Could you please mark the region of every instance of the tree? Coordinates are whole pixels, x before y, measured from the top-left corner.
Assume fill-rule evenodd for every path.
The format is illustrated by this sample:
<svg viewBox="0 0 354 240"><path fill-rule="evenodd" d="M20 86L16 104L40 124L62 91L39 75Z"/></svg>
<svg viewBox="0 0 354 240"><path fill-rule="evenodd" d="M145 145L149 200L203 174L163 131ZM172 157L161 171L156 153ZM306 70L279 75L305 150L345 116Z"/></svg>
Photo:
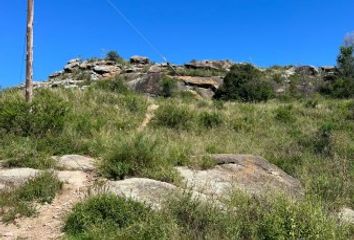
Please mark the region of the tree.
<svg viewBox="0 0 354 240"><path fill-rule="evenodd" d="M106 60L113 61L117 63L121 63L125 61L124 60L116 51L109 51L106 55Z"/></svg>
<svg viewBox="0 0 354 240"><path fill-rule="evenodd" d="M260 71L250 64L239 64L233 66L230 71L226 76L224 80L224 83L218 91L216 92L215 97L216 99L229 100L238 100L248 102L253 102L266 101L274 96L274 92L272 87L270 83L263 80L262 75Z"/></svg>
<svg viewBox="0 0 354 240"><path fill-rule="evenodd" d="M353 46L349 46L351 47L341 47L340 51L340 55L338 56L337 61L338 68L342 77L354 77L354 63L353 50Z"/></svg>

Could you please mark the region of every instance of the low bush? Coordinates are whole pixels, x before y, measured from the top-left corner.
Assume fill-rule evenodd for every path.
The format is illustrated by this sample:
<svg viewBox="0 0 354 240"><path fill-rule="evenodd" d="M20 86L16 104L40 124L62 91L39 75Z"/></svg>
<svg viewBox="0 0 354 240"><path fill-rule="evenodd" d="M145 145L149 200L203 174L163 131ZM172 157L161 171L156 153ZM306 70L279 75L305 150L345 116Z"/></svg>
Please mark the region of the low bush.
<svg viewBox="0 0 354 240"><path fill-rule="evenodd" d="M77 204L67 219L64 229L69 239L118 239L189 239L193 240L204 239L238 239L242 240L255 239L315 239L341 240L350 239L350 231L348 226L339 224L323 210L321 204L316 204L309 200L303 200L299 202L288 200L282 197L262 198L251 197L241 192L232 193L227 201L219 202L208 200L201 201L190 192L186 192L181 196L171 196L159 211L154 211L142 205L131 200L105 194L90 198L82 203Z"/></svg>
<svg viewBox="0 0 354 240"><path fill-rule="evenodd" d="M194 120L194 115L188 107L182 106L174 105L172 103L161 106L157 111L154 120L156 125L162 126L175 129L184 130L188 130L191 126Z"/></svg>
<svg viewBox="0 0 354 240"><path fill-rule="evenodd" d="M275 119L281 122L286 123L292 123L296 121L296 119L295 115L293 111L293 107L292 105L288 105L286 106L282 106L278 107L275 111Z"/></svg>
<svg viewBox="0 0 354 240"><path fill-rule="evenodd" d="M93 86L94 88L103 90L111 92L124 94L129 92L128 88L127 87L124 83L123 79L122 79L119 77L118 77L110 79L97 81Z"/></svg>
<svg viewBox="0 0 354 240"><path fill-rule="evenodd" d="M116 179L122 179L126 176L135 176L148 177L171 182L175 180L176 174L169 161L169 157L161 155L163 147L160 141L143 135L138 135L122 138L118 138L112 146L110 151L106 155L101 164L101 174L106 177Z"/></svg>
<svg viewBox="0 0 354 240"><path fill-rule="evenodd" d="M199 123L202 127L209 128L214 128L220 126L224 121L223 117L219 112L213 111L215 112L201 112L198 116Z"/></svg>
<svg viewBox="0 0 354 240"><path fill-rule="evenodd" d="M36 92L36 96L31 104L26 103L22 98L16 96L9 98L2 99L0 102L0 132L11 133L23 136L33 136L40 137L49 134L57 134L61 132L64 126L65 119L70 111L71 107L69 103L61 98L56 94L49 90L43 90Z"/></svg>
<svg viewBox="0 0 354 240"><path fill-rule="evenodd" d="M43 203L51 203L53 200L57 192L61 190L62 184L57 177L53 173L49 172L45 172L28 181L23 185L17 188L11 189L5 189L0 192L0 206L4 211L2 218L4 222L9 222L13 220L20 215L29 217L36 213L36 211L33 205L34 202Z"/></svg>
<svg viewBox="0 0 354 240"><path fill-rule="evenodd" d="M261 72L250 64L242 64L238 65L234 65L224 79L224 83L216 93L215 96L216 99L229 100L238 100L248 102L255 102L266 101L274 97L274 91L272 85L264 80L262 80L262 76Z"/></svg>
<svg viewBox="0 0 354 240"><path fill-rule="evenodd" d="M68 216L64 226L64 230L70 239L101 239L105 240L124 239L132 239L143 240L148 239L152 240L159 239L173 239L173 225L163 217L142 204L131 200L107 194L103 194L88 199L83 202L76 205Z"/></svg>
<svg viewBox="0 0 354 240"><path fill-rule="evenodd" d="M168 77L164 77L161 81L160 83L161 87L161 93L163 97L172 97L175 93L177 89L177 83L175 79Z"/></svg>
<svg viewBox="0 0 354 240"><path fill-rule="evenodd" d="M125 62L123 58L115 51L109 51L106 55L106 60L112 61L120 64L124 64Z"/></svg>

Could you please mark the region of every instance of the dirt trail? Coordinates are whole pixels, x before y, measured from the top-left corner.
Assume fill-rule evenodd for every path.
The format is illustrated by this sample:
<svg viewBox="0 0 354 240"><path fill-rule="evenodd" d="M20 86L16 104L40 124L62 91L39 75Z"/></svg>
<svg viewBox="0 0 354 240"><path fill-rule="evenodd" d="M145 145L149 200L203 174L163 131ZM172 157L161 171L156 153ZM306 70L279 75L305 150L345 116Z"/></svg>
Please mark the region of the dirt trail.
<svg viewBox="0 0 354 240"><path fill-rule="evenodd" d="M155 104L150 104L152 105L149 105L146 113L145 118L141 125L139 126L138 131L141 132L145 129L150 122L154 116L154 112L159 108L159 106Z"/></svg>
<svg viewBox="0 0 354 240"><path fill-rule="evenodd" d="M38 210L38 215L31 218L24 218L16 219L14 223L7 225L0 223L0 240L14 240L18 239L39 240L60 239L63 235L62 231L63 221L66 215L76 203L83 199L87 191L88 187L92 185L93 177L89 174L78 171L64 171L58 173L59 178L65 183L62 191L51 204L40 206Z"/></svg>

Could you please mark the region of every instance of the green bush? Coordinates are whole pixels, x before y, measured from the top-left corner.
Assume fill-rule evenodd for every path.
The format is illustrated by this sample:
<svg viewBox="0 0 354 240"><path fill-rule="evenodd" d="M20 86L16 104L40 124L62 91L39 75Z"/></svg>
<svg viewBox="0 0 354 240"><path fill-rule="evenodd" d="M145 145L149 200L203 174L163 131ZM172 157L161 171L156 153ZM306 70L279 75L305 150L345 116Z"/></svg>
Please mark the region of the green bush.
<svg viewBox="0 0 354 240"><path fill-rule="evenodd" d="M177 84L175 79L169 77L165 77L161 80L160 85L161 83L161 92L163 97L172 97L176 91L177 88Z"/></svg>
<svg viewBox="0 0 354 240"><path fill-rule="evenodd" d="M193 122L194 118L194 114L187 107L170 104L166 104L166 105L161 106L157 111L154 119L156 124L157 125L175 129L184 130L189 129L191 126Z"/></svg>
<svg viewBox="0 0 354 240"><path fill-rule="evenodd" d="M337 98L347 98L354 97L354 77L337 77L332 81L328 81L323 84L320 88L320 93L321 93L325 95L330 96Z"/></svg>
<svg viewBox="0 0 354 240"><path fill-rule="evenodd" d="M62 189L62 184L57 177L53 173L49 172L45 172L28 181L23 185L18 188L12 189L7 189L0 191L0 208L6 209L2 216L3 222L9 222L15 219L18 215L23 216L29 217L36 213L36 210L32 204L32 203L36 202L43 203L51 203L56 195L56 193Z"/></svg>
<svg viewBox="0 0 354 240"><path fill-rule="evenodd" d="M223 122L224 121L223 116L218 112L215 111L211 112L201 112L198 117L199 123L202 126L206 128L212 128L220 126Z"/></svg>
<svg viewBox="0 0 354 240"><path fill-rule="evenodd" d="M261 72L250 64L241 64L239 65L234 65L224 79L224 83L218 91L216 92L215 97L216 99L231 100L238 100L248 102L255 102L266 101L274 96L274 92L273 88L269 82L262 80L262 76Z"/></svg>
<svg viewBox="0 0 354 240"><path fill-rule="evenodd" d="M286 123L292 123L296 121L296 119L295 115L293 111L293 107L292 105L288 105L286 106L282 106L278 107L275 111L275 119L281 122Z"/></svg>
<svg viewBox="0 0 354 240"><path fill-rule="evenodd" d="M127 199L108 194L104 194L89 198L83 202L76 205L68 216L65 223L64 230L70 239L97 239L108 240L123 239L146 240L173 239L173 224L165 217L153 211L149 208L140 203Z"/></svg>
<svg viewBox="0 0 354 240"><path fill-rule="evenodd" d="M122 64L123 63L125 62L123 58L115 51L109 51L106 55L106 60L112 61L118 63Z"/></svg>
<svg viewBox="0 0 354 240"><path fill-rule="evenodd" d="M128 88L127 87L124 83L123 79L122 79L119 77L118 77L110 79L97 81L94 86L96 89L100 89L102 90L111 92L124 94L129 92Z"/></svg>
<svg viewBox="0 0 354 240"><path fill-rule="evenodd" d="M59 134L63 129L66 117L70 111L71 107L69 103L61 98L57 95L49 90L42 90L37 92L32 103L30 104L26 103L23 99L16 97L2 99L0 102L0 132L11 133L22 136L35 136L40 137L49 134Z"/></svg>
<svg viewBox="0 0 354 240"><path fill-rule="evenodd" d="M36 140L30 138L16 137L18 138L12 137L8 137L3 140L2 146L4 147L0 151L0 158L5 159L3 165L10 168L19 167L23 167L39 169L46 169L51 168L55 165L55 161L53 160L48 152L40 148L40 143Z"/></svg>
<svg viewBox="0 0 354 240"><path fill-rule="evenodd" d="M106 177L116 179L122 179L126 176L136 176L156 178L165 181L174 181L176 177L176 174L169 162L169 156L162 156L162 145L160 141L143 135L138 135L122 138L118 138L113 145L110 150L106 155L100 167L101 174Z"/></svg>

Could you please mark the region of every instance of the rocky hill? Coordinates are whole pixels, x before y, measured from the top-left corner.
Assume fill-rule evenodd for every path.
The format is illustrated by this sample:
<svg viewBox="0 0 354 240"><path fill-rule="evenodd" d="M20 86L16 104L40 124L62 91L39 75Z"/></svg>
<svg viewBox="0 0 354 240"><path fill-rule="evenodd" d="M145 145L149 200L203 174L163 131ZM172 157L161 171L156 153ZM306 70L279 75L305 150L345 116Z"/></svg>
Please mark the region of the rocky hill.
<svg viewBox="0 0 354 240"><path fill-rule="evenodd" d="M68 62L61 71L55 73L49 76L48 82L39 82L35 83L35 87L54 88L60 86L67 88L84 88L92 82L107 79L115 78L119 77L124 80L127 86L134 91L155 96L161 94L161 80L166 77L170 78L176 81L178 91L186 91L191 93L197 97L210 99L214 96L215 92L223 83L223 79L230 69L235 63L229 60L217 61L208 60L200 61L195 61L182 65L177 65L166 63L160 64L152 63L147 57L137 56L132 56L128 62L103 59L93 59L89 60L73 59ZM308 95L317 91L319 86L325 81L330 81L337 71L336 67L326 66L322 67L306 66L276 66L268 68L257 68L262 71L267 80L272 83L275 92L279 95L284 95L288 93L290 88L293 87L302 94Z"/></svg>

